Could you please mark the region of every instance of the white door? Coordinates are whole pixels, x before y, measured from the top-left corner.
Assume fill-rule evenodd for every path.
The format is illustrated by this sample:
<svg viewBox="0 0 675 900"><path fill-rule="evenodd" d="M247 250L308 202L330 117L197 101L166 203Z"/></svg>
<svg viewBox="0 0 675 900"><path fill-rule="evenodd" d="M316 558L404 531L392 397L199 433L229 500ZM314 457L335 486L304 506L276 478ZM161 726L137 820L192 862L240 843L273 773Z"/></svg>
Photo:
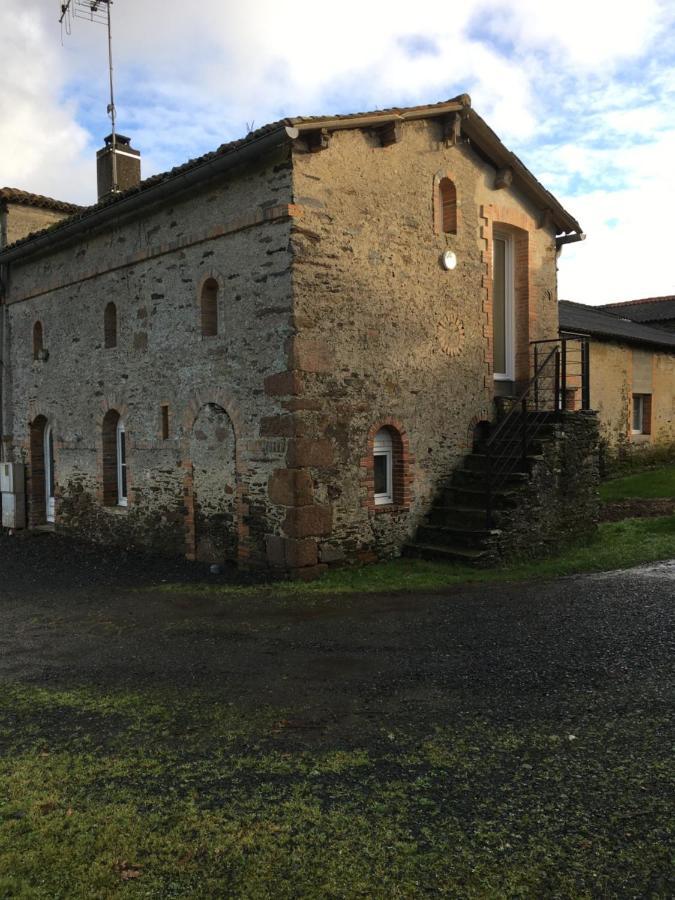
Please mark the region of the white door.
<svg viewBox="0 0 675 900"><path fill-rule="evenodd" d="M46 513L46 518L47 522L55 522L55 477L54 454L53 432L50 425L45 429L44 440L45 489Z"/></svg>

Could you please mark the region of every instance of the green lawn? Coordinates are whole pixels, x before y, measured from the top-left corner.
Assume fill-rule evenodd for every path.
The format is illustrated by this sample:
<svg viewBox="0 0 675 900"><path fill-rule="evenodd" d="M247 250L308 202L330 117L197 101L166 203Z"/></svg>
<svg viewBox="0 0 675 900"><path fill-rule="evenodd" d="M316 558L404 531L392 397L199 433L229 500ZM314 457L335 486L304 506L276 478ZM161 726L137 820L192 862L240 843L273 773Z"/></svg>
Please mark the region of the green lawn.
<svg viewBox="0 0 675 900"><path fill-rule="evenodd" d="M651 470L605 481L600 487L600 497L604 502L635 499L675 498L675 465Z"/></svg>

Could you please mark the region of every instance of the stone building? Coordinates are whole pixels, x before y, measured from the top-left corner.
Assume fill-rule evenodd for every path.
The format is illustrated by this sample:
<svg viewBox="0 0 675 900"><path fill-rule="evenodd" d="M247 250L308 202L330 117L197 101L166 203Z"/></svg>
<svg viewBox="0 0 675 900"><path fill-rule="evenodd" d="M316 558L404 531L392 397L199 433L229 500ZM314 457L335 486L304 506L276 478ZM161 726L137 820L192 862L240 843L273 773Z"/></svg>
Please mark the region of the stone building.
<svg viewBox="0 0 675 900"><path fill-rule="evenodd" d="M675 334L666 329L656 328L623 316L623 311L631 308L631 304L613 304L612 309L621 309L621 314L610 312L609 306L595 307L562 300L559 305L561 334L583 334L589 337L589 362L590 406L598 412L601 439L612 454L650 446L675 442Z"/></svg>
<svg viewBox="0 0 675 900"><path fill-rule="evenodd" d="M111 156L110 141L98 156L102 198L92 208L67 210L59 204L40 209L72 215L17 242L9 209L8 243L0 252L3 325L2 436L4 459L27 462L29 525L49 523L102 540L142 544L158 551L312 574L325 564L397 555L427 512L441 484L471 446L476 424L494 418L495 399L512 396L530 377L530 342L557 336L556 258L562 244L581 238L580 225L503 144L463 96L440 104L342 116L287 119L267 126L198 159L140 183L140 166L126 165L120 193L109 193L101 156Z"/></svg>

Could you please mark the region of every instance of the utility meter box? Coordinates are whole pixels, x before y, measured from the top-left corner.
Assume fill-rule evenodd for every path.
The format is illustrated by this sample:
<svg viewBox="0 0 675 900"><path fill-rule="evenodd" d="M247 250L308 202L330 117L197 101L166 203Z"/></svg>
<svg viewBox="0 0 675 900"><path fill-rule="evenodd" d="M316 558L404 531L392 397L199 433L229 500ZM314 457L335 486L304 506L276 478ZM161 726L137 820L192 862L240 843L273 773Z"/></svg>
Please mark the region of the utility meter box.
<svg viewBox="0 0 675 900"><path fill-rule="evenodd" d="M26 528L26 499L24 493L13 494L11 493L2 493L2 527L16 530Z"/></svg>
<svg viewBox="0 0 675 900"><path fill-rule="evenodd" d="M0 465L0 492L3 494L24 494L25 472L25 465L22 463L1 462Z"/></svg>

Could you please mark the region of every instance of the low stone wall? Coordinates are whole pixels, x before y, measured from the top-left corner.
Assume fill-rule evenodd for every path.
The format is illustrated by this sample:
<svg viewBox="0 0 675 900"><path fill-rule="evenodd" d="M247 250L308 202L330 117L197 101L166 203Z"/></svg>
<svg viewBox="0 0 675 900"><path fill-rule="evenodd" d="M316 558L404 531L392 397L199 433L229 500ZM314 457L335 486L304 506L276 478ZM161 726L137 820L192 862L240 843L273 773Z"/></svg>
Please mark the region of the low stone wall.
<svg viewBox="0 0 675 900"><path fill-rule="evenodd" d="M552 434L543 441L542 458L534 464L529 483L523 487L517 508L500 513L499 527L501 532L494 545L495 555L502 561L551 555L584 538L592 536L597 528L600 509L599 492L599 434L597 414L593 412L564 413L560 422L552 426Z"/></svg>

